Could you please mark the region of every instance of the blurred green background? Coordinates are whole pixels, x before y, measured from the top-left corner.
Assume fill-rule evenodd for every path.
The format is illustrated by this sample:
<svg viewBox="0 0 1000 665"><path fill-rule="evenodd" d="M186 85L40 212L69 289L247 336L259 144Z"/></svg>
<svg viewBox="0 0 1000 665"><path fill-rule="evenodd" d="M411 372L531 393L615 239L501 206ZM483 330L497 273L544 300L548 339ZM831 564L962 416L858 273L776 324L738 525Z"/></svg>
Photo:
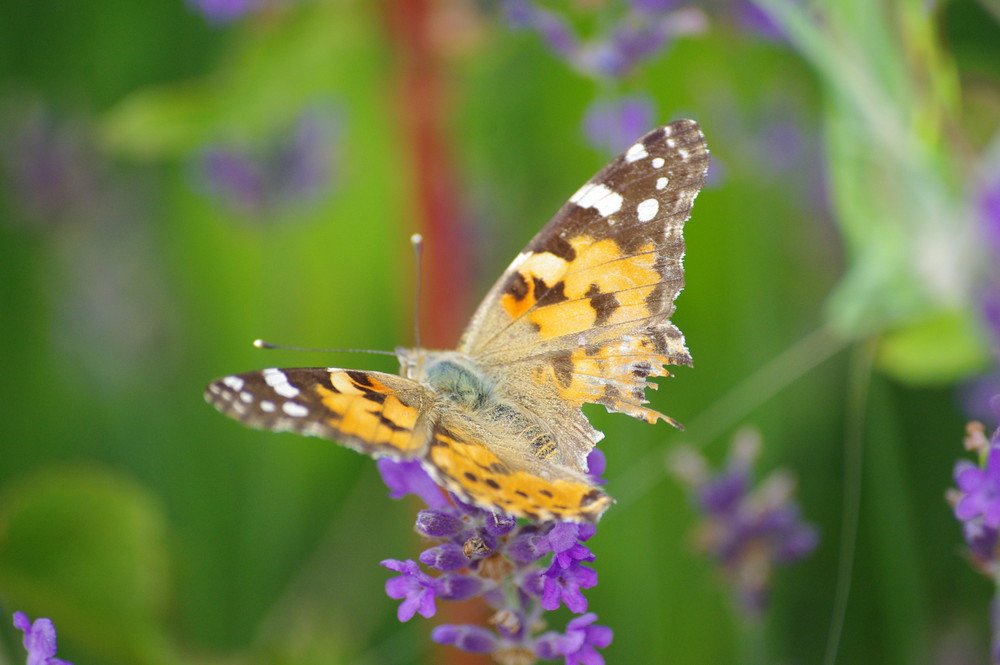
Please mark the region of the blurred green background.
<svg viewBox="0 0 1000 665"><path fill-rule="evenodd" d="M624 73L602 76L554 52L537 30L513 30L501 7L490 2L305 0L252 3L227 18L184 0L4 0L0 5L0 526L0 663L25 657L9 617L16 609L55 620L62 657L79 665L198 663L459 663L459 654L430 643L431 626L461 618L441 603L438 617L398 624L379 559L415 557L421 546L411 527L416 503L390 501L371 461L325 441L242 429L203 403L201 389L215 376L270 366L354 366L396 372L388 357L254 350L253 338L320 347L387 349L412 344L413 265L408 236L419 229L429 242L422 330L433 345L455 344L463 319L510 259L569 195L609 159L583 127L594 105L637 95L652 110L651 125L687 116L700 121L715 161L687 228L687 283L675 314L696 362L661 384L652 404L688 426L681 432L587 409L605 438L610 493L618 499L591 542L601 583L587 594L591 610L616 631L608 663L821 662L838 619L837 583L853 562L838 658L843 663L967 663L987 660L991 586L963 558L961 530L944 498L967 418L989 418L980 396L996 370L995 337L981 311L997 276L978 201L1000 170L1000 14L995 3L844 0L807 7L784 1L672 3L667 41ZM804 517L820 528L821 545L808 560L779 572L764 628L768 656L760 659L718 573L692 547L693 509L665 463L670 449L686 442L721 460L735 431L750 424L763 435L762 474L781 465L796 472ZM596 41L634 8L622 2L545 3L583 35ZM765 30L746 13L766 10L775 24Z"/></svg>

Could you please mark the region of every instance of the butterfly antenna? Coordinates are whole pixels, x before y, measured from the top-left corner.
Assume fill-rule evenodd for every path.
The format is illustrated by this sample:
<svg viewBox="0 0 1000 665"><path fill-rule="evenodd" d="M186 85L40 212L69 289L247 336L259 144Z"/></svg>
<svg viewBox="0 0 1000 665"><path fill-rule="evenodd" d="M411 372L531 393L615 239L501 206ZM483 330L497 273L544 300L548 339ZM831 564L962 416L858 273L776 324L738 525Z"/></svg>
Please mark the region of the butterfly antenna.
<svg viewBox="0 0 1000 665"><path fill-rule="evenodd" d="M397 354L388 351L364 349L326 349L283 345L271 343L261 339L257 339L252 343L256 348L265 349L275 349L314 352L329 353L364 353L394 356Z"/></svg>
<svg viewBox="0 0 1000 665"><path fill-rule="evenodd" d="M411 236L411 242L414 251L416 266L414 304L414 333L415 349L421 349L420 330L420 304L422 277L423 238L421 234L416 233Z"/></svg>

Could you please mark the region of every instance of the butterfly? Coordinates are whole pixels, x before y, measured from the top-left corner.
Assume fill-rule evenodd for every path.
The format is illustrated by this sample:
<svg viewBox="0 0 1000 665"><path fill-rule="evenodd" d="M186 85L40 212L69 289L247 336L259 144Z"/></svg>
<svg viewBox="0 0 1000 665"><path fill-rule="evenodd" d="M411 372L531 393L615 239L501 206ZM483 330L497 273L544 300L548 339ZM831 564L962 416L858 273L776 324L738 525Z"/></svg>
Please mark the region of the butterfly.
<svg viewBox="0 0 1000 665"><path fill-rule="evenodd" d="M418 461L439 485L465 502L487 510L536 521L595 522L613 500L587 476L587 456L603 435L591 426L580 407L591 402L651 423L674 420L645 406L645 389L658 387L649 377L670 376L664 365L691 365L683 334L670 322L676 296L684 285L682 227L705 180L709 154L698 123L681 119L649 132L578 189L505 270L478 307L455 350L399 349L400 375L339 368L267 369L223 377L207 385L205 399L227 416L252 427L328 438L372 456Z"/></svg>

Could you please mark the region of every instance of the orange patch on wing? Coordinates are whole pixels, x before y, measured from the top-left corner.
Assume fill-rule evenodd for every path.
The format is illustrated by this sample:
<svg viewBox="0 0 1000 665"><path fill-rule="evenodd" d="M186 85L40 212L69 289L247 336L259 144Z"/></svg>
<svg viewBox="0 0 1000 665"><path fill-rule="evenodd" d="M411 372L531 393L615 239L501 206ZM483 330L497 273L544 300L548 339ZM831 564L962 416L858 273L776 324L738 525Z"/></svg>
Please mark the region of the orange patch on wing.
<svg viewBox="0 0 1000 665"><path fill-rule="evenodd" d="M669 372L662 366L669 362L669 358L654 351L647 340L635 339L619 341L593 349L577 348L570 355L571 370L568 385L559 381L554 367L550 368L546 380L556 386L561 397L576 406L586 403L603 403L610 409L638 418L652 424L661 419L676 425L675 421L661 413L643 406L644 399L635 396L637 390L648 388L656 389L657 385L645 380L649 376L669 376ZM645 363L647 371L643 377L634 374L635 362ZM615 391L608 393L608 385L614 386Z"/></svg>
<svg viewBox="0 0 1000 665"><path fill-rule="evenodd" d="M549 480L525 471L511 469L485 446L457 439L440 432L435 432L435 442L430 448L427 461L443 475L441 479L449 489L479 506L534 520L562 520L591 522L596 521L612 500L598 488L583 481L561 479Z"/></svg>
<svg viewBox="0 0 1000 665"><path fill-rule="evenodd" d="M602 324L609 325L645 318L651 314L646 300L662 279L655 266L656 257L655 244L649 243L633 255L626 256L613 238L594 242L590 236L579 236L568 241L577 255L572 261L565 263L566 270L557 277L563 281L563 294L567 300L540 307L530 315L530 320L538 326L540 338L547 339L589 329L598 322L598 314L588 296L595 294L613 294L616 306ZM546 286L553 286L558 279L554 278ZM532 302L537 301L537 295L532 294ZM522 306L520 313L528 308Z"/></svg>
<svg viewBox="0 0 1000 665"><path fill-rule="evenodd" d="M419 414L416 408L405 405L393 394L391 389L371 377L367 377L371 383L365 386L368 390L388 395L380 402L366 395L356 382L345 373L330 374L335 391L320 385L315 386L323 405L337 416L328 419L328 424L345 436L352 437L372 446L389 446L404 454L412 452L419 444L412 436Z"/></svg>
<svg viewBox="0 0 1000 665"><path fill-rule="evenodd" d="M566 260L548 252L531 253L517 266L516 271L523 280L526 291L522 298L508 292L501 297L501 305L512 319L517 319L536 304L539 296L535 291L537 282L542 283L547 289L562 279L570 264Z"/></svg>

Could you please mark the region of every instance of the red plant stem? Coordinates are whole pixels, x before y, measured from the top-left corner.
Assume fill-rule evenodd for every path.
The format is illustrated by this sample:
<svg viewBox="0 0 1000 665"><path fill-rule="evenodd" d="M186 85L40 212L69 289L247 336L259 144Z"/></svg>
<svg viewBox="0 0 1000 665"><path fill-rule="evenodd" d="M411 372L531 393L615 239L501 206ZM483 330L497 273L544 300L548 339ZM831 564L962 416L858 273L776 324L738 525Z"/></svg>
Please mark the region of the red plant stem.
<svg viewBox="0 0 1000 665"><path fill-rule="evenodd" d="M421 326L423 345L429 348L453 348L469 313L470 255L459 218L458 184L455 177L449 148L447 86L441 57L435 50L431 32L432 13L436 6L433 0L389 0L386 7L389 33L396 50L396 81L399 115L407 155L413 172L415 225L425 239L424 281Z"/></svg>
<svg viewBox="0 0 1000 665"><path fill-rule="evenodd" d="M470 276L469 251L459 219L458 184L455 178L448 146L448 109L445 80L441 59L435 51L431 33L432 13L435 9L434 0L389 0L386 5L386 18L391 39L396 48L396 69L399 118L414 179L416 227L425 237L424 285L421 318L422 344L429 348L453 348L468 314ZM485 623L487 608L479 601L472 603L439 603L435 623ZM449 646L434 648L432 661L444 665L487 665L492 662L488 655L467 653Z"/></svg>

